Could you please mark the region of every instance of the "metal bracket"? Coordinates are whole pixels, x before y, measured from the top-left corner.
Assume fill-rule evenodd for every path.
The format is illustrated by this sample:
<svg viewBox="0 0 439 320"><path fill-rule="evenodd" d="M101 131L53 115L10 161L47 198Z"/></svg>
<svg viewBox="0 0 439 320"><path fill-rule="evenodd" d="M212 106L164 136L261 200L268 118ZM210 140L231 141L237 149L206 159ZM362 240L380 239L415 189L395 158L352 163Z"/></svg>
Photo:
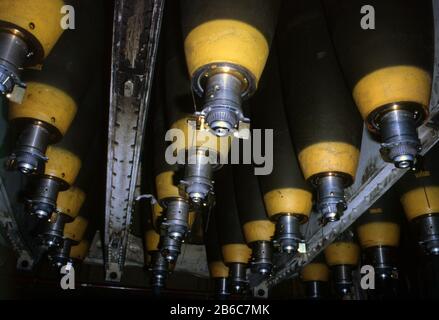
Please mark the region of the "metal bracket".
<svg viewBox="0 0 439 320"><path fill-rule="evenodd" d="M106 279L110 281L120 281L123 271L127 250L129 231L131 222L132 206L134 201L145 126L147 115L163 11L164 0L117 0L115 4L113 42L112 72L109 122L106 197L104 249L105 253Z"/></svg>
<svg viewBox="0 0 439 320"><path fill-rule="evenodd" d="M269 289L266 283L264 282L263 282L258 285L252 288L252 294L254 298L263 299L268 299L269 295Z"/></svg>
<svg viewBox="0 0 439 320"><path fill-rule="evenodd" d="M17 269L19 270L28 271L32 270L35 264L36 260L31 251L26 244L19 230L19 227L17 222L13 211L10 204L9 197L7 193L3 182L3 178L0 176L0 225L1 231L5 237L11 245L18 257L17 264Z"/></svg>

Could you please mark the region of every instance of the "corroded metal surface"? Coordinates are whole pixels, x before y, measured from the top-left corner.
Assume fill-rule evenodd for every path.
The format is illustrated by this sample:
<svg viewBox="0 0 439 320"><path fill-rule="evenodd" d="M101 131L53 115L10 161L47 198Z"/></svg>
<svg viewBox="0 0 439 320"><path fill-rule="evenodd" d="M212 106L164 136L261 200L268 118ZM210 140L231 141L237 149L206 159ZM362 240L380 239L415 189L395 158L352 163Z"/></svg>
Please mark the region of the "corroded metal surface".
<svg viewBox="0 0 439 320"><path fill-rule="evenodd" d="M145 126L147 115L159 37L164 1L160 0L118 0L115 4L111 89L109 121L106 206L105 217L104 249L105 255L106 279L112 281L119 281L122 274L126 256L132 213L132 205L134 200Z"/></svg>

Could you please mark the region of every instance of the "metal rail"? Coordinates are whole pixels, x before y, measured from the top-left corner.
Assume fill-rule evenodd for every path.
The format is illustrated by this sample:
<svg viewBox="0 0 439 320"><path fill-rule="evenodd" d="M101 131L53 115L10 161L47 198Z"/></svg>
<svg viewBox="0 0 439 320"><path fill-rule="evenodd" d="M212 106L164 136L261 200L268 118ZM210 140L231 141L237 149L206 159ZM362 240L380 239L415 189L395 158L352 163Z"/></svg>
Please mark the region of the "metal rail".
<svg viewBox="0 0 439 320"><path fill-rule="evenodd" d="M164 4L164 0L116 0L114 20L111 85L109 121L106 196L104 249L105 255L106 279L110 281L120 281L126 256L129 232L131 222L132 206L134 200L145 126L147 115L155 63Z"/></svg>
<svg viewBox="0 0 439 320"><path fill-rule="evenodd" d="M10 202L8 193L7 193L3 178L0 175L0 230L17 255L17 269L22 270L31 270L38 259L38 254L32 251L31 249L26 243L20 231L19 225Z"/></svg>

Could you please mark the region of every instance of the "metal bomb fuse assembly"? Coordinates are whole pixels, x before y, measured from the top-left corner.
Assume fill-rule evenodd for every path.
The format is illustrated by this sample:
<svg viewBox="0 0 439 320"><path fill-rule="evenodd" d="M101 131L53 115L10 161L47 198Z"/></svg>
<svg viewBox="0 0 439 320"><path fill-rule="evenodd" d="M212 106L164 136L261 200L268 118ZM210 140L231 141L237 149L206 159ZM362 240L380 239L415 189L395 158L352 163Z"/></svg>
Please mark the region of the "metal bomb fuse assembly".
<svg viewBox="0 0 439 320"><path fill-rule="evenodd" d="M48 222L45 226L42 236L43 240L43 244L49 247L57 247L62 246L64 228L65 224L73 221L79 214L81 208L85 200L86 195L80 188L73 186L68 189L68 190L58 193L56 204L56 210L52 214Z"/></svg>
<svg viewBox="0 0 439 320"><path fill-rule="evenodd" d="M43 243L48 246L58 246L62 240L64 225L78 216L87 197L85 193L95 193L91 186L96 175L96 168L98 168L99 155L93 152L99 142L99 130L100 126L96 124L101 114L100 96L97 92L97 88L102 88L95 85L87 94L82 103L81 107L69 133L60 145L64 148L72 151L77 160L80 160L81 165L77 177L74 181L74 185L70 184L70 188L64 191L59 192L56 198L54 194L47 193L46 198L38 200L38 194L33 193L37 198L29 198L34 207L46 208L48 213L55 198L56 200L54 209L47 222L42 233ZM42 183L46 179L36 176L35 179L37 185ZM62 177L62 173L58 177L53 179L59 182ZM89 197L89 202L94 201ZM66 159L59 159L64 162Z"/></svg>
<svg viewBox="0 0 439 320"><path fill-rule="evenodd" d="M56 208L56 203L59 192L68 190L74 183L81 167L81 161L76 154L59 146L52 146L47 149L46 154L49 160L46 162L44 173L33 178L31 184L31 190L26 200L29 213L43 219L49 219Z"/></svg>
<svg viewBox="0 0 439 320"><path fill-rule="evenodd" d="M227 299L230 294L229 281L229 268L225 265L222 254L221 247L219 240L217 217L213 211L208 217L207 228L205 234L206 249L207 259L210 276L213 279L215 288L214 290L216 299L224 300Z"/></svg>
<svg viewBox="0 0 439 320"><path fill-rule="evenodd" d="M178 175L180 174L178 166L168 164L165 158L165 154L167 146L165 139L166 125L163 105L159 104L154 114L153 131L156 138L153 142L154 155L153 168L153 173L155 177L155 186L158 202L163 211L159 228L162 239L160 242L160 251L169 263L175 262L181 250L181 246L188 232L189 202L183 190L178 187L179 181Z"/></svg>
<svg viewBox="0 0 439 320"><path fill-rule="evenodd" d="M213 173L221 168L223 159L227 158L230 146L230 139L226 137L217 137L212 132L205 128L204 119L193 115L194 105L193 97L184 59L184 49L182 43L176 43L173 38L176 32L181 32L181 28L172 21L167 28L167 36L165 57L166 62L164 70L166 77L164 82L166 97L165 109L170 132L175 138L171 145L173 151L178 160L178 164L184 168L184 175L180 181L180 185L186 193L191 205L195 207L207 207L214 191Z"/></svg>
<svg viewBox="0 0 439 320"><path fill-rule="evenodd" d="M252 253L250 261L251 270L256 273L266 276L270 275L273 265L273 249L271 241L275 232L275 225L268 217L266 213L262 196L259 185L258 177L254 175L254 165L236 165L233 167L235 192L238 213L244 236L248 246L252 248Z"/></svg>
<svg viewBox="0 0 439 320"><path fill-rule="evenodd" d="M282 12L294 12L294 16L285 15L285 21L279 22L283 27L279 33L279 53L281 58L279 63L281 67L286 110L293 140L296 147L299 161L305 179L313 185L317 194L317 209L321 214L325 223L338 220L347 207L344 190L354 182L359 159L362 130L362 122L341 72L326 24L325 16L320 1L296 1L286 2Z"/></svg>
<svg viewBox="0 0 439 320"><path fill-rule="evenodd" d="M0 1L0 94L5 95L13 101L20 102L22 93L16 91L22 91L27 86L21 79L21 72L23 68L35 66L41 63L48 56L62 34L63 30L60 23L62 18L61 9L67 2L60 0L46 0L38 1L26 0L20 1L8 0Z"/></svg>
<svg viewBox="0 0 439 320"><path fill-rule="evenodd" d="M84 236L88 226L88 220L81 216L77 216L72 222L65 224L64 229L64 238L63 243L61 247L52 247L48 252L48 258L51 264L56 268L60 268L71 262L71 248L76 245L80 244Z"/></svg>
<svg viewBox="0 0 439 320"><path fill-rule="evenodd" d="M309 187L304 179L298 163L285 114L284 104L280 81L276 51L269 56L267 64L260 83L260 88L251 102L253 123L255 128L273 131L273 169L270 174L258 176L265 206L265 211L269 218L275 225L275 233L273 239L273 246L283 253L295 254L302 239L300 226L307 222L312 208L312 194Z"/></svg>
<svg viewBox="0 0 439 320"><path fill-rule="evenodd" d="M438 148L434 147L427 155L420 159L415 172L408 172L399 184L400 200L404 210L407 219L414 229L419 244L427 255L439 255L439 179L437 167L438 167Z"/></svg>
<svg viewBox="0 0 439 320"><path fill-rule="evenodd" d="M63 42L72 40L70 36L64 36L59 46L55 48L54 53L48 58L43 71L27 71L24 76L28 81L26 93L22 103L10 103L9 120L18 130L18 135L16 146L9 159L9 166L25 174L39 173L44 170L44 166L47 160L46 151L49 145L60 141L67 132L77 112L77 102L72 98L72 94L64 87L62 77L67 77L69 74L59 73L59 67L63 65L67 68L66 51L73 49Z"/></svg>
<svg viewBox="0 0 439 320"><path fill-rule="evenodd" d="M328 287L329 277L330 271L324 260L324 256L321 255L310 263L303 267L300 272L300 277L305 287L305 293L307 298L316 300L323 299L327 297L328 291Z"/></svg>
<svg viewBox="0 0 439 320"><path fill-rule="evenodd" d="M92 76L86 76L96 65L96 60L100 51L97 40L100 35L100 28L92 28L93 21L91 15L98 17L102 14L98 2L90 2L79 0L75 6L75 16L77 20L77 27L64 33L45 61L40 70L27 70L24 74L27 84L27 89L22 102L18 103L11 102L9 108L9 121L17 133L17 141L8 161L9 168L18 170L24 174L37 174L43 172L45 164L48 159L46 152L48 146L60 142L66 135L72 124L79 109L82 109L82 98L90 87ZM58 3L63 1L52 1L52 3ZM48 8L41 8L42 11ZM92 111L97 107L93 106ZM80 45L81 50L77 50Z"/></svg>
<svg viewBox="0 0 439 320"><path fill-rule="evenodd" d="M393 200L394 195L391 193L386 195L381 199L359 219L356 228L359 241L362 249L365 254L365 263L374 266L376 287L372 294L378 297L380 296L389 298L397 296L396 284L398 280L398 271L397 264L398 250L400 239L400 207L398 202Z"/></svg>
<svg viewBox="0 0 439 320"><path fill-rule="evenodd" d="M96 121L99 117L100 112L100 105L96 95L93 92L84 99L82 108L79 111L69 131L61 142L53 146L49 146L46 152L47 161L44 167L44 171L37 175L32 176L33 183L27 200L30 213L42 218L50 218L52 213L56 211L57 205L57 199L59 192L68 190L75 182L80 172L82 166L82 162L92 153L93 144L101 126L96 126ZM92 180L92 173L88 172L80 176L81 180L77 182L79 186L83 188Z"/></svg>
<svg viewBox="0 0 439 320"><path fill-rule="evenodd" d="M148 228L145 234L145 245L146 251L150 258L150 263L149 261L148 267L152 275L151 284L153 291L157 293L166 286L166 280L170 271L169 268L169 263L166 259L161 253L159 248L160 236L153 228Z"/></svg>
<svg viewBox="0 0 439 320"><path fill-rule="evenodd" d="M271 43L274 33L279 5L279 1L228 1L217 2L197 0L198 1L181 1L181 12L187 67L191 77L193 90L203 100L200 114L214 134L221 137L230 135L244 127L249 121L244 115L242 107L242 101L248 98L255 92L269 53Z"/></svg>
<svg viewBox="0 0 439 320"><path fill-rule="evenodd" d="M324 3L333 40L344 75L349 85L358 108L370 131L380 138L383 156L399 168L413 168L421 146L416 129L423 123L429 112L433 59L433 21L431 1L420 1L416 3L409 1L371 1L367 4L372 6L381 22L379 28L369 30L358 26L357 14L365 3L361 1L339 0L325 0ZM367 58L363 55L367 51Z"/></svg>
<svg viewBox="0 0 439 320"><path fill-rule="evenodd" d="M353 242L352 238L349 234L345 234L338 240L337 240L328 246L324 251L325 258L328 265L331 269L335 290L338 296L343 299L348 298L352 295L353 280L352 275L353 268L358 265L360 256L360 248L357 244Z"/></svg>
<svg viewBox="0 0 439 320"><path fill-rule="evenodd" d="M231 293L242 294L246 292L248 288L247 272L247 268L250 262L252 251L248 246L245 240L239 219L238 210L235 195L235 190L233 180L233 169L231 165L226 165L216 176L217 186L215 212L218 225L218 232L222 251L223 261L229 269L229 280Z"/></svg>

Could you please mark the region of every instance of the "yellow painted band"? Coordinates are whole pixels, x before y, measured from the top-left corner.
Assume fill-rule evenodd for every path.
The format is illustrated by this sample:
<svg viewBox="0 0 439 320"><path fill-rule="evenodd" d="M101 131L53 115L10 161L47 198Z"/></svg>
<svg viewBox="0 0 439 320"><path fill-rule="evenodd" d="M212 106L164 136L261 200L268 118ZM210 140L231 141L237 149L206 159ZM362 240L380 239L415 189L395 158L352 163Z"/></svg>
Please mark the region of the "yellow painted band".
<svg viewBox="0 0 439 320"><path fill-rule="evenodd" d="M10 103L9 112L9 119L12 120L23 118L31 118L50 124L59 130L62 135L65 135L71 124L77 112L77 106L74 100L67 94L65 92L54 87L46 84L35 82L28 82L26 92L22 104Z"/></svg>
<svg viewBox="0 0 439 320"><path fill-rule="evenodd" d="M378 246L391 246L396 247L399 245L400 235L400 227L398 224L390 222L372 222L361 225L357 228L357 232L360 243L363 248L366 248Z"/></svg>
<svg viewBox="0 0 439 320"><path fill-rule="evenodd" d="M302 268L301 273L301 277L302 281L318 281L327 282L329 279L329 269L327 265L323 263L310 263Z"/></svg>
<svg viewBox="0 0 439 320"><path fill-rule="evenodd" d="M358 245L354 243L350 242L335 242L330 245L326 248L324 252L326 261L329 266L342 265L357 265L359 260L359 256L360 250Z"/></svg>
<svg viewBox="0 0 439 320"><path fill-rule="evenodd" d="M158 223L158 219L162 216L163 212L163 209L158 202L154 204L152 210L152 222L153 226L157 231L159 227Z"/></svg>
<svg viewBox="0 0 439 320"><path fill-rule="evenodd" d="M151 252L159 250L160 235L154 230L150 229L152 230L147 230L145 234L145 245L147 252Z"/></svg>
<svg viewBox="0 0 439 320"><path fill-rule="evenodd" d="M88 254L89 249L90 245L89 241L84 239L85 240L80 241L79 244L72 246L70 250L70 258L71 258L82 261L85 259Z"/></svg>
<svg viewBox="0 0 439 320"><path fill-rule="evenodd" d="M170 273L174 272L174 271L176 267L176 262L173 262L168 264L169 272L172 272Z"/></svg>
<svg viewBox="0 0 439 320"><path fill-rule="evenodd" d="M56 177L66 182L67 184L72 185L75 181L80 170L81 166L81 160L73 153L65 149L53 146L49 146L46 152L46 156L48 159L45 166L45 175Z"/></svg>
<svg viewBox="0 0 439 320"><path fill-rule="evenodd" d="M195 221L197 215L195 211L190 211L188 215L188 223L189 229L192 229L193 224Z"/></svg>
<svg viewBox="0 0 439 320"><path fill-rule="evenodd" d="M145 254L145 266L150 266L152 259L151 255L149 254Z"/></svg>
<svg viewBox="0 0 439 320"><path fill-rule="evenodd" d="M81 208L85 200L86 196L84 192L79 188L73 186L67 190L59 193L57 199L57 210L62 213L74 218L78 215Z"/></svg>
<svg viewBox="0 0 439 320"><path fill-rule="evenodd" d="M60 214L59 213L55 211L55 212L52 213L49 220L49 223L52 224L56 223L56 221L60 218Z"/></svg>
<svg viewBox="0 0 439 320"><path fill-rule="evenodd" d="M226 264L233 263L237 263L248 264L251 257L252 252L251 250L247 245L243 244L228 244L222 246L222 252L224 261Z"/></svg>
<svg viewBox="0 0 439 320"><path fill-rule="evenodd" d="M415 177L419 179L420 178L424 177L428 177L431 176L431 172L427 170L421 170L415 173Z"/></svg>
<svg viewBox="0 0 439 320"><path fill-rule="evenodd" d="M219 19L206 22L194 28L188 35L185 40L185 51L188 68L191 76L200 68L209 64L226 62L235 64L243 67L250 71L258 82L265 66L269 52L269 45L263 34L256 28L246 23L237 20L225 19Z"/></svg>
<svg viewBox="0 0 439 320"><path fill-rule="evenodd" d="M323 142L314 144L307 147L300 152L298 156L301 168L305 178L308 179L318 174L328 172L337 172L346 174L351 176L354 180L357 169L360 152L355 146L341 142Z"/></svg>
<svg viewBox="0 0 439 320"><path fill-rule="evenodd" d="M401 200L407 219L410 221L417 217L429 214L435 213L439 213L439 186L426 186L425 188L421 187L411 190L406 193L402 195Z"/></svg>
<svg viewBox="0 0 439 320"><path fill-rule="evenodd" d="M174 176L175 172L173 171L166 171L156 176L156 187L158 199L160 201L164 199L176 197L180 197L180 192L178 186L174 183L179 183L175 181L174 180Z"/></svg>
<svg viewBox="0 0 439 320"><path fill-rule="evenodd" d="M215 261L208 264L211 278L227 278L229 274L229 268L225 265L223 261Z"/></svg>
<svg viewBox="0 0 439 320"><path fill-rule="evenodd" d="M431 87L431 78L428 72L417 67L411 66L393 66L380 69L369 74L362 78L355 86L353 92L354 99L363 118L366 120L370 113L380 107L390 104L400 102L414 102L428 108L430 99Z"/></svg>
<svg viewBox="0 0 439 320"><path fill-rule="evenodd" d="M61 9L65 2L61 0L0 0L0 21L3 21L11 23L31 33L40 43L44 51L44 55L46 58L62 34L61 21L62 18Z"/></svg>
<svg viewBox="0 0 439 320"><path fill-rule="evenodd" d="M309 217L312 207L312 193L307 190L302 189L290 188L284 188L282 189L276 189L266 193L264 196L264 201L267 213L270 218L282 213L285 214L289 213Z"/></svg>
<svg viewBox="0 0 439 320"><path fill-rule="evenodd" d="M88 220L84 218L81 216L77 216L72 222L65 224L64 229L64 237L78 242L81 241L84 235L88 225Z"/></svg>
<svg viewBox="0 0 439 320"><path fill-rule="evenodd" d="M224 157L228 155L229 150L231 146L231 137L218 137L213 134L210 130L206 129L198 130L193 125L197 124L193 118L185 117L175 122L171 127L171 129L176 129L181 131L184 135L184 139L178 139L173 143L173 147L176 149L177 153L183 151L193 148L202 148L206 150L211 150Z"/></svg>
<svg viewBox="0 0 439 320"><path fill-rule="evenodd" d="M243 225L243 230L246 241L249 244L253 242L260 241L270 241L274 235L275 229L275 224L269 220L257 220L248 222Z"/></svg>

